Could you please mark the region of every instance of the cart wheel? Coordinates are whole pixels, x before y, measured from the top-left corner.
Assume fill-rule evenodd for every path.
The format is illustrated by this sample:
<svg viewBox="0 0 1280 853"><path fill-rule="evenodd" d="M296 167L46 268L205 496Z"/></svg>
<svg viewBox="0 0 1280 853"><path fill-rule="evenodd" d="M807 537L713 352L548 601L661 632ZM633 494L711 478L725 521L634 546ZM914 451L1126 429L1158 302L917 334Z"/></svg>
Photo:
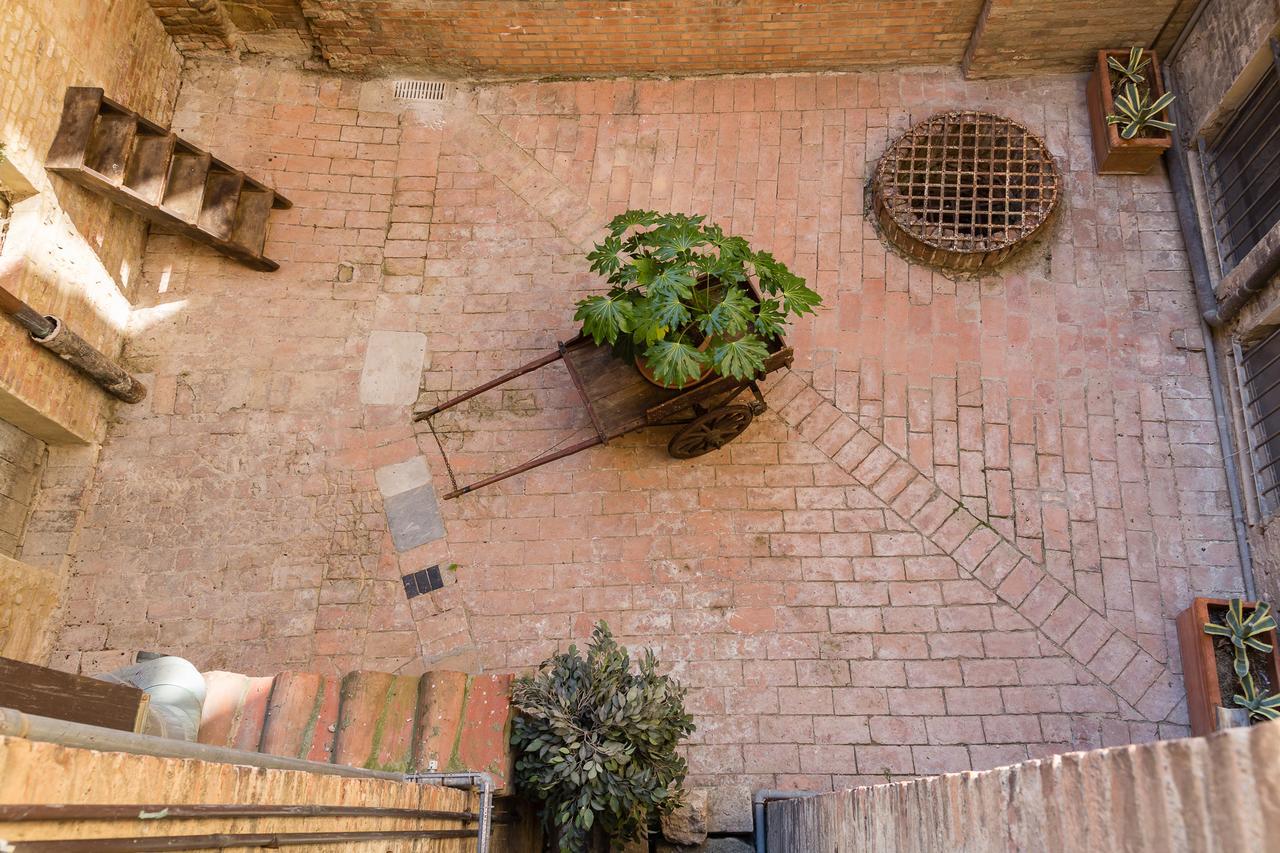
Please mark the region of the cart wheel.
<svg viewBox="0 0 1280 853"><path fill-rule="evenodd" d="M717 408L696 418L677 433L671 440L668 446L669 455L678 459L690 459L717 450L746 430L753 418L752 410L746 405L735 404Z"/></svg>

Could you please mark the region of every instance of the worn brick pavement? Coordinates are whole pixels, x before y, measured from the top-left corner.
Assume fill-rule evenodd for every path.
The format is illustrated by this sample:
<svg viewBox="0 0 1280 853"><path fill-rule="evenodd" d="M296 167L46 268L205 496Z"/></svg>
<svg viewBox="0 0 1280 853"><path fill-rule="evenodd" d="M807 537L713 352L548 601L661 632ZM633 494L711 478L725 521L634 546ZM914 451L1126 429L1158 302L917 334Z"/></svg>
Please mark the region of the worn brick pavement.
<svg viewBox="0 0 1280 853"><path fill-rule="evenodd" d="M526 668L606 619L631 644L651 644L687 685L699 726L688 753L695 776L815 788L998 764L1069 749L1185 734L1186 717L1171 618L1195 594L1236 591L1240 579L1189 279L1166 179L1093 176L1081 76L967 83L952 71L691 80L520 84L460 93L440 111L361 111L361 83L341 78L208 62L190 67L175 129L274 182L296 205L275 218L267 252L284 263L278 274L256 274L177 238L152 236L128 360L155 384L147 404L119 412L90 492L59 656L62 666L104 666L138 648L164 648L208 665L262 673L285 667L405 669L436 665ZM446 538L399 554L391 544L373 471L425 453L441 493L449 480L431 433L410 428L408 406L361 406L356 391L371 330L420 330L428 341L420 407L491 378L570 337L572 302L598 287L582 255L606 218L630 206L703 212L782 258L826 295L827 310L793 330L797 367L767 384L771 410L725 450L692 462L666 458L666 430L637 434L444 506ZM884 247L864 213L864 183L877 156L911 122L954 106L993 108L1042 133L1066 175L1066 199L1048 237L999 276L959 280L907 263ZM584 434L586 419L561 369L550 367L436 421L459 477L479 477ZM444 590L406 602L398 575L433 564L458 565Z"/></svg>

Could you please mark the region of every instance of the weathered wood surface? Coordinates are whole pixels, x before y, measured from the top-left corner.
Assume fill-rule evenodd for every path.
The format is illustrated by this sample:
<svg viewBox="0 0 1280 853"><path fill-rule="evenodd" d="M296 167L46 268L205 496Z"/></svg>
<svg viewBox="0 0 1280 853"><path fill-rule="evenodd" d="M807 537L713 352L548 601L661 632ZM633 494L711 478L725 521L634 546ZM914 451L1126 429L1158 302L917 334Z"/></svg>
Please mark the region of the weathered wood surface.
<svg viewBox="0 0 1280 853"><path fill-rule="evenodd" d="M266 186L123 106L104 97L100 88L71 86L65 95L62 121L46 159L46 168L152 221L259 270L272 271L279 265L262 255L270 209L291 207L290 201Z"/></svg>
<svg viewBox="0 0 1280 853"><path fill-rule="evenodd" d="M7 707L31 714L130 732L138 730L141 711L145 706L145 694L139 688L96 680L85 676L75 675L0 656L0 707Z"/></svg>

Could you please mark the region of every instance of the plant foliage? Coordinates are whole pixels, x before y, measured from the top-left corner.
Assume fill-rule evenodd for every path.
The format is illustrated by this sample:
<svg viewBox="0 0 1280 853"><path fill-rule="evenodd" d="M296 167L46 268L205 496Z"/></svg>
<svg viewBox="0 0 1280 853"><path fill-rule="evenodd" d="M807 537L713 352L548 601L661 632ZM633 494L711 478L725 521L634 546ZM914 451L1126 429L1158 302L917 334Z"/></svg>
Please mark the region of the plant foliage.
<svg viewBox="0 0 1280 853"><path fill-rule="evenodd" d="M1131 83L1138 85L1145 83L1145 76L1141 73L1146 66L1150 64L1150 59L1141 46L1132 46L1127 61L1123 63L1115 57L1109 55L1107 61L1109 67L1116 72L1121 83Z"/></svg>
<svg viewBox="0 0 1280 853"><path fill-rule="evenodd" d="M789 318L814 312L822 300L805 282L767 252L753 250L743 237L728 234L702 217L631 209L609 222L607 236L588 254L591 269L607 278L610 292L578 301L575 317L595 343L626 344L626 349L640 354L659 382L676 387L697 380L708 367L717 374L745 381L762 374L768 354L768 342L779 339ZM762 298L757 301L742 285L750 275L756 278Z"/></svg>
<svg viewBox="0 0 1280 853"><path fill-rule="evenodd" d="M536 675L519 679L513 687L513 703L520 712L513 724L512 741L517 750L516 781L523 790L544 802L543 821L549 832L558 836L561 853L576 853L590 849L593 826L617 843L636 838L648 825L651 814L665 814L681 804L687 765L675 749L695 728L684 707L685 688L667 676L657 674L658 661L649 649L633 668L628 651L614 640L605 621L596 624L585 659L574 646L543 663Z"/></svg>
<svg viewBox="0 0 1280 853"><path fill-rule="evenodd" d="M1233 700L1236 706L1247 709L1251 718L1266 721L1280 718L1280 692L1265 697L1257 691L1254 680L1251 674L1246 674L1240 681L1241 693L1234 695Z"/></svg>
<svg viewBox="0 0 1280 853"><path fill-rule="evenodd" d="M1151 86L1143 72L1150 63L1150 58L1141 47L1131 47L1127 62L1122 63L1115 57L1108 57L1108 67L1115 72L1112 88L1112 94L1115 113L1106 117L1106 123L1113 125L1121 125L1120 136L1127 140L1135 138L1141 132L1148 129L1170 131L1175 130L1176 124L1159 118L1176 98L1173 94L1166 92L1153 100Z"/></svg>
<svg viewBox="0 0 1280 853"><path fill-rule="evenodd" d="M1251 648L1264 653L1270 653L1273 646L1262 637L1276 628L1276 622L1270 611L1270 605L1261 601L1247 617L1243 614L1243 600L1233 597L1228 606L1226 624L1222 625L1210 622L1204 625L1203 629L1206 634L1225 637L1230 640L1234 648L1233 668L1238 678L1244 679L1249 671L1249 663L1246 651Z"/></svg>

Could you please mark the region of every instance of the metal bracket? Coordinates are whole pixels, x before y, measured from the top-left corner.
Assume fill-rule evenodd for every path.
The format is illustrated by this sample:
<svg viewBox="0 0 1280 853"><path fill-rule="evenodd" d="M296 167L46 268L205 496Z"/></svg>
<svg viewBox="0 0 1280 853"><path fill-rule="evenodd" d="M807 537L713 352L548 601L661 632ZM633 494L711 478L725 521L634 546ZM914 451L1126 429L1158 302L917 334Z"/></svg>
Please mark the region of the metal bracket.
<svg viewBox="0 0 1280 853"><path fill-rule="evenodd" d="M754 418L762 414L769 408L756 382L752 381L748 385L755 400L747 404Z"/></svg>

